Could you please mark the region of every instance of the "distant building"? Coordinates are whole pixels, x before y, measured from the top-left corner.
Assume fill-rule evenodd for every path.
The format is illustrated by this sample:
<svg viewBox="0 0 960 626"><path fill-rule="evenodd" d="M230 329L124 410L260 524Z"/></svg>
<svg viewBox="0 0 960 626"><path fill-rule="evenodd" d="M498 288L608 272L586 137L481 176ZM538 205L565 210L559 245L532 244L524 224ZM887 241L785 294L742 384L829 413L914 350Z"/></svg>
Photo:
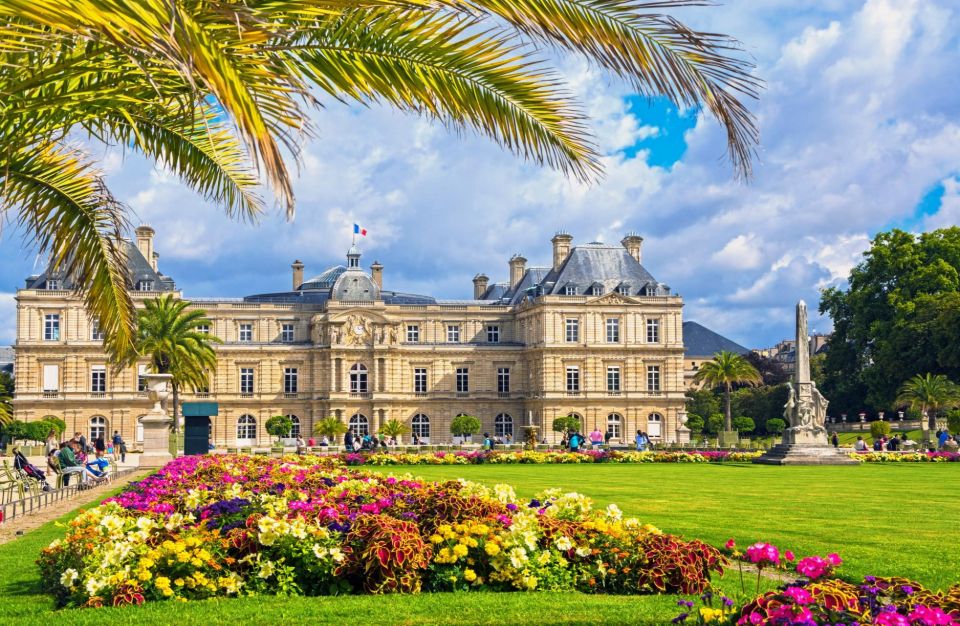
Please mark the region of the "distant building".
<svg viewBox="0 0 960 626"><path fill-rule="evenodd" d="M641 263L641 237L630 234L619 244L590 243L575 245L569 233L553 236L552 265L530 268L520 254L509 258L509 281L493 284L483 273L474 277L472 299L448 300L384 289L383 266L376 262L364 271L359 248L351 246L344 265L337 265L305 280L303 263L293 262L291 287L243 298L187 298L210 317L209 332L224 340L217 348L218 364L207 389L182 393L183 400L216 403L219 411L211 426L217 447L270 444L264 425L270 415L290 415L296 432L309 437L315 422L332 415L359 433L375 432L389 419L401 420L424 441L449 441L451 420L459 414L475 415L493 436L522 438L524 424L540 425L542 436L557 440L550 427L557 416L578 415L585 429L611 432L615 441L632 441L631 432L644 429L656 442L684 441L690 434L680 421L684 411L682 299L653 277ZM52 414L65 420L69 429L93 436L118 430L132 444L143 440L140 418L150 409L144 386L145 360L128 369L113 371L102 349L102 333L65 276L49 271L29 278L18 294L16 360L20 383L14 407L17 419L36 420ZM172 279L159 272L151 227L140 226L135 241L125 242L129 283L136 306L165 292L181 297Z"/></svg>
<svg viewBox="0 0 960 626"><path fill-rule="evenodd" d="M792 375L795 371L796 353L796 341L793 339L786 339L769 348L759 349L755 351L763 357L771 359L781 365L785 373ZM815 355L824 352L827 348L827 344L831 335L815 333L809 337L809 351L810 355Z"/></svg>
<svg viewBox="0 0 960 626"><path fill-rule="evenodd" d="M702 363L713 359L714 355L722 351L727 351L742 355L748 354L750 350L715 332L694 321L687 321L682 324L684 343L684 384L686 389L694 389L700 386L694 379Z"/></svg>

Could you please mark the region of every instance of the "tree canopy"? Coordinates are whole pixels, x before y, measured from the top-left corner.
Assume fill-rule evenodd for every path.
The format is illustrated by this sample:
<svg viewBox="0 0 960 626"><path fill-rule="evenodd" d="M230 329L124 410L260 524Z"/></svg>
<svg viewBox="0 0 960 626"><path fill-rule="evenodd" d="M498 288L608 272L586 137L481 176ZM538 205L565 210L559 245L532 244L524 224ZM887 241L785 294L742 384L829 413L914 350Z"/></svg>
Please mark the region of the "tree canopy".
<svg viewBox="0 0 960 626"><path fill-rule="evenodd" d="M848 289L830 288L824 290L819 309L832 318L834 328L823 365L823 390L835 412L855 413L863 409L886 410L896 406L898 391L905 382L917 374L943 374L955 380L960 378L960 227L950 227L917 235L897 229L877 234L863 260L850 272Z"/></svg>

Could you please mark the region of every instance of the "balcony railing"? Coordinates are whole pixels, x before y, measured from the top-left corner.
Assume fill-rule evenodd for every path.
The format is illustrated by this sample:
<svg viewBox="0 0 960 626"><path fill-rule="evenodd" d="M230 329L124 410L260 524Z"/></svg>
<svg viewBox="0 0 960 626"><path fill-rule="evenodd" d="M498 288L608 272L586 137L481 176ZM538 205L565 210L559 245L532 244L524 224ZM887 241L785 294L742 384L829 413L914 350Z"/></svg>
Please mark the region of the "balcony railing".
<svg viewBox="0 0 960 626"><path fill-rule="evenodd" d="M423 398L428 397L428 392L422 391L418 391L414 392L414 397Z"/></svg>
<svg viewBox="0 0 960 626"><path fill-rule="evenodd" d="M107 395L106 392L91 392L90 395L91 398L99 399L106 398Z"/></svg>
<svg viewBox="0 0 960 626"><path fill-rule="evenodd" d="M512 397L510 392L501 391L499 392L498 393L498 397L501 398L508 398Z"/></svg>
<svg viewBox="0 0 960 626"><path fill-rule="evenodd" d="M352 398L370 399L373 395L369 392L364 391L362 392L356 391L352 391L348 394Z"/></svg>
<svg viewBox="0 0 960 626"><path fill-rule="evenodd" d="M56 390L46 390L42 392L42 398L54 398L52 399L60 398L62 395L60 391Z"/></svg>
<svg viewBox="0 0 960 626"><path fill-rule="evenodd" d="M298 399L299 397L299 393L297 392L284 392L283 396L284 396L285 399Z"/></svg>
<svg viewBox="0 0 960 626"><path fill-rule="evenodd" d="M208 399L210 396L210 392L206 391L199 391L195 392L195 397L201 399Z"/></svg>
<svg viewBox="0 0 960 626"><path fill-rule="evenodd" d="M581 392L578 390L567 390L566 393L567 396L580 396Z"/></svg>
<svg viewBox="0 0 960 626"><path fill-rule="evenodd" d="M460 391L456 392L456 397L459 398L466 398L470 396L469 392L463 392Z"/></svg>
<svg viewBox="0 0 960 626"><path fill-rule="evenodd" d="M254 394L251 392L241 392L240 395L241 398L253 398Z"/></svg>
<svg viewBox="0 0 960 626"><path fill-rule="evenodd" d="M620 396L621 392L618 390L607 390L607 395L610 396Z"/></svg>

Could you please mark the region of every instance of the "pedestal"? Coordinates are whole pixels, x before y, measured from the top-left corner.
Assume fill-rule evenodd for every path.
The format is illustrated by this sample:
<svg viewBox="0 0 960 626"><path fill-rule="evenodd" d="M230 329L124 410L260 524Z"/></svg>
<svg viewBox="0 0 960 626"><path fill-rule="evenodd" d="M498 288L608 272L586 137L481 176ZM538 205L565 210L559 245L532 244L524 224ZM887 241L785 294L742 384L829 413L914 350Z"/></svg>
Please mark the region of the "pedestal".
<svg viewBox="0 0 960 626"><path fill-rule="evenodd" d="M141 419L143 427L143 444L144 452L140 455L139 466L146 468L155 468L164 466L174 458L169 451L170 445L170 426L173 420L163 413L155 414L151 412Z"/></svg>
<svg viewBox="0 0 960 626"><path fill-rule="evenodd" d="M538 443L539 429L537 426L531 425L523 427L524 432L525 446L531 449L535 449Z"/></svg>
<svg viewBox="0 0 960 626"><path fill-rule="evenodd" d="M718 443L721 448L726 448L739 443L739 433L736 431L721 431L718 435Z"/></svg>
<svg viewBox="0 0 960 626"><path fill-rule="evenodd" d="M800 444L780 443L758 458L752 461L757 464L780 465L858 465L859 461L849 457L847 453L841 451L830 445Z"/></svg>

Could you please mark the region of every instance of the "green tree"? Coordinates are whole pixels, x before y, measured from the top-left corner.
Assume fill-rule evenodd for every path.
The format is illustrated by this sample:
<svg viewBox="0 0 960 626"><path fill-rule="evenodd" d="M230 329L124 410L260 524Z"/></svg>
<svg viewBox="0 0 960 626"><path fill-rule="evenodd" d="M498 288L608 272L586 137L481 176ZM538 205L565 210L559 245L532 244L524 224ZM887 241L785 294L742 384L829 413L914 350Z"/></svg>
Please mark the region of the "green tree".
<svg viewBox="0 0 960 626"><path fill-rule="evenodd" d="M699 415L693 414L689 414L687 420L686 425L692 433L699 433L703 432L705 424L703 418Z"/></svg>
<svg viewBox="0 0 960 626"><path fill-rule="evenodd" d="M783 408L787 401L788 389L787 385L765 385L758 387L747 387L735 390L732 394L731 399L732 410L734 414L749 417L753 419L757 428L756 432L773 434L766 427L767 420L783 417Z"/></svg>
<svg viewBox="0 0 960 626"><path fill-rule="evenodd" d="M451 421L451 435L463 437L479 433L481 428L481 423L479 419L473 416L465 415L458 415Z"/></svg>
<svg viewBox="0 0 960 626"><path fill-rule="evenodd" d="M313 427L313 434L319 436L327 436L331 442L337 441L339 437L347 432L349 426L335 416L331 416L317 421Z"/></svg>
<svg viewBox="0 0 960 626"><path fill-rule="evenodd" d="M739 416L732 420L734 429L741 434L749 434L755 430L755 424L753 419L749 417Z"/></svg>
<svg viewBox="0 0 960 626"><path fill-rule="evenodd" d="M555 418L552 425L552 430L566 435L572 432L579 430L581 426L579 418L573 415L568 415Z"/></svg>
<svg viewBox="0 0 960 626"><path fill-rule="evenodd" d="M705 433L716 435L720 433L724 428L725 420L724 415L720 413L716 413L707 418L704 428Z"/></svg>
<svg viewBox="0 0 960 626"><path fill-rule="evenodd" d="M871 422L870 429L871 437L876 440L889 435L892 429L890 423L885 421L881 421L877 421Z"/></svg>
<svg viewBox="0 0 960 626"><path fill-rule="evenodd" d="M786 371L781 363L771 358L763 356L756 351L752 351L743 356L761 375L763 385L780 385L788 381L791 377Z"/></svg>
<svg viewBox="0 0 960 626"><path fill-rule="evenodd" d="M721 351L715 355L712 360L702 363L695 377L696 382L704 382L713 387L722 386L724 393L725 423L724 427L726 431L732 431L731 392L734 384L758 384L763 381L759 373L743 356L727 351Z"/></svg>
<svg viewBox="0 0 960 626"><path fill-rule="evenodd" d="M210 322L204 310L191 308L190 301L176 299L170 294L165 294L157 298L145 300L145 307L138 316L138 328L133 348L120 362L120 367L134 366L141 357L148 357L150 369L155 373L172 375L171 383L173 406L173 427L176 431L179 426L179 394L182 389L198 390L207 388L209 373L216 368L217 358L213 345L222 343L219 338L198 329L202 326L209 326Z"/></svg>
<svg viewBox="0 0 960 626"><path fill-rule="evenodd" d="M405 423L396 419L388 419L381 426L379 432L387 437L400 437L410 432L411 428Z"/></svg>
<svg viewBox="0 0 960 626"><path fill-rule="evenodd" d="M13 410L12 403L14 391L14 379L7 371L0 372L0 427L9 423L13 420Z"/></svg>
<svg viewBox="0 0 960 626"><path fill-rule="evenodd" d="M771 435L777 436L781 435L786 427L786 423L783 419L777 418L773 418L766 421L766 432Z"/></svg>
<svg viewBox="0 0 960 626"><path fill-rule="evenodd" d="M686 391L686 406L688 413L703 416L707 416L721 412L721 405L718 397L713 389L695 389Z"/></svg>
<svg viewBox="0 0 960 626"><path fill-rule="evenodd" d="M918 410L928 418L927 430L933 431L937 428L936 419L938 410L956 405L960 400L960 389L945 376L927 374L923 376L918 374L901 386L897 401Z"/></svg>
<svg viewBox="0 0 960 626"><path fill-rule="evenodd" d="M293 426L292 419L286 415L276 415L271 417L266 421L265 426L267 433L277 438L278 444L281 437L289 437Z"/></svg>
<svg viewBox="0 0 960 626"><path fill-rule="evenodd" d="M948 412L947 415L948 428L950 432L956 434L960 434L960 410L955 409Z"/></svg>
<svg viewBox="0 0 960 626"><path fill-rule="evenodd" d="M4 207L52 260L54 268L71 276L106 333L106 351L120 359L134 343L136 319L120 242L127 214L111 194L93 159L73 146L75 131L128 148L163 163L190 187L234 216L255 219L265 208L257 190L264 181L291 217L294 209L293 184L286 155L300 155L299 137L312 133L309 110L327 100L383 104L433 118L456 130L473 130L522 155L590 181L598 174L600 157L588 133L583 109L571 97L546 50L579 54L647 95L663 94L681 108L702 106L725 126L729 153L737 172L748 176L758 133L755 120L741 100L755 96L760 84L737 43L721 35L697 32L659 13L663 6L697 4L684 1L646 5L632 0L524 2L492 0L452 0L441 2L327 2L288 0L281 2L157 0L38 0L0 3L0 93L4 94L0 125L0 188Z"/></svg>
<svg viewBox="0 0 960 626"><path fill-rule="evenodd" d="M916 374L942 374L955 380L960 375L960 227L950 227L917 235L897 229L876 234L862 262L851 270L846 292L832 287L822 293L820 311L832 317L834 329L824 361L822 388L834 411L854 414L865 408L885 410L894 404L898 389Z"/></svg>

